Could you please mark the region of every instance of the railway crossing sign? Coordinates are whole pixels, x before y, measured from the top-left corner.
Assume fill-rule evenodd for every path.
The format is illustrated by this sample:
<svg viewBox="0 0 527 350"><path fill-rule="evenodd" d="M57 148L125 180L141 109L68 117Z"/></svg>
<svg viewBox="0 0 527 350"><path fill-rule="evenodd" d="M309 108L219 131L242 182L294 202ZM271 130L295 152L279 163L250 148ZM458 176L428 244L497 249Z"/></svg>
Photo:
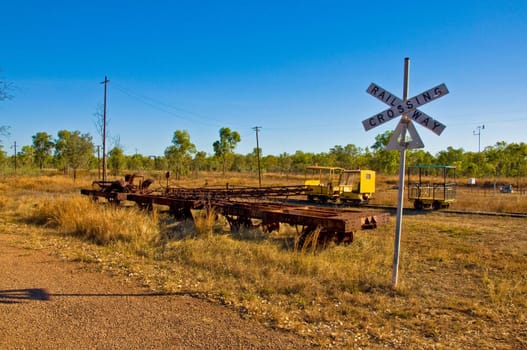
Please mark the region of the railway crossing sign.
<svg viewBox="0 0 527 350"><path fill-rule="evenodd" d="M402 100L395 95L375 84L371 83L366 92L392 107L376 115L367 119L362 122L365 129L367 131L390 120L403 114L407 114L410 119L427 128L438 135L442 133L446 126L416 108L434 100L449 93L445 84L441 84L409 99L405 101Z"/></svg>
<svg viewBox="0 0 527 350"><path fill-rule="evenodd" d="M388 144L387 149L394 150L423 148L424 145L411 121L414 121L427 128L439 136L447 126L429 116L417 108L449 93L445 84L441 84L411 98L402 100L395 95L373 83L367 88L367 93L386 103L391 107L367 119L362 122L365 129L367 131L385 123L401 115L403 115Z"/></svg>
<svg viewBox="0 0 527 350"><path fill-rule="evenodd" d="M410 59L405 57L403 93L403 100L372 82L366 92L387 104L389 108L373 116L362 121L363 126L366 131L370 130L402 115L398 124L392 135L386 148L393 150L400 150L400 162L396 220L396 228L394 246L393 268L392 275L392 287L397 288L400 245L400 239L402 227L402 223L404 192L404 182L406 153L406 149L423 148L424 145L415 128L413 121L427 128L439 136L446 127L446 126L418 109L421 106L445 95L449 93L445 84L441 84L408 99L409 63Z"/></svg>

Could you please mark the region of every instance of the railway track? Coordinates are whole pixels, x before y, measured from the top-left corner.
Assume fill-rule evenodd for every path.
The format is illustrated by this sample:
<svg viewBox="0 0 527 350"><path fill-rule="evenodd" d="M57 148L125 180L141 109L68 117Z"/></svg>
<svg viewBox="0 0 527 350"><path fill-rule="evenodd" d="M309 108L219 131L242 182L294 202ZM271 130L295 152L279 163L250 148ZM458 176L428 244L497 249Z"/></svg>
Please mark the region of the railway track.
<svg viewBox="0 0 527 350"><path fill-rule="evenodd" d="M462 210L446 209L434 210L430 209L426 210L418 210L410 207L408 208L404 208L404 213L415 215L433 213L439 213L463 215L474 215L487 216L506 217L527 218L527 213L511 212L500 212L478 211ZM302 199L281 199L285 202L298 205L305 205L326 207L333 208L358 208L356 207L333 203L314 203L310 201ZM359 206L362 208L375 209L388 211L395 214L397 206L368 204L364 204Z"/></svg>
<svg viewBox="0 0 527 350"><path fill-rule="evenodd" d="M506 217L510 217L527 218L527 213L500 212L477 211L461 210L446 209L434 210L419 210L412 208L404 208L405 213L419 214L436 213L454 214L461 215L474 215L487 216ZM396 212L396 206L376 205L366 205L363 207L374 209L381 209Z"/></svg>

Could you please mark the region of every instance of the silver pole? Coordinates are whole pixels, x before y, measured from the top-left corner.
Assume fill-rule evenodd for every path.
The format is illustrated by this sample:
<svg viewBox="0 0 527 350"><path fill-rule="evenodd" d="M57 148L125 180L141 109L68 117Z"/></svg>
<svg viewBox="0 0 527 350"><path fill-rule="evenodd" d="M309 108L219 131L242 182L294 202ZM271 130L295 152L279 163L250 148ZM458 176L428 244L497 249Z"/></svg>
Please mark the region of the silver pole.
<svg viewBox="0 0 527 350"><path fill-rule="evenodd" d="M400 158L398 202L396 216L396 227L394 245L393 270L392 271L392 288L397 289L400 248L400 240L402 225L403 206L404 196L404 187L406 148L406 145L400 150ZM403 99L405 102L408 98L409 86L409 71L410 59L405 57L403 89ZM405 143L406 139L407 124L409 120L406 114L404 114L401 120L403 127L401 135L401 143Z"/></svg>

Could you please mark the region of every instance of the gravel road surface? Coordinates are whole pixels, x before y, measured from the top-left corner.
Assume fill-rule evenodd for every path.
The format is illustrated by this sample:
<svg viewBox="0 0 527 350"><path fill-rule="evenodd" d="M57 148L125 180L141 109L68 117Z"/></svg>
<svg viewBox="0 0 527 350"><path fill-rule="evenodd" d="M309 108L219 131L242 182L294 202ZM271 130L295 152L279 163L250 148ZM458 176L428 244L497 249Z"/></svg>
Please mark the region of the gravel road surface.
<svg viewBox="0 0 527 350"><path fill-rule="evenodd" d="M159 295L132 284L115 279L106 274L84 271L82 264L64 261L45 250L24 249L19 242L20 237L6 232L0 232L0 349L303 349L311 347L304 339L295 335L267 328L251 320L243 319L233 310L185 295Z"/></svg>

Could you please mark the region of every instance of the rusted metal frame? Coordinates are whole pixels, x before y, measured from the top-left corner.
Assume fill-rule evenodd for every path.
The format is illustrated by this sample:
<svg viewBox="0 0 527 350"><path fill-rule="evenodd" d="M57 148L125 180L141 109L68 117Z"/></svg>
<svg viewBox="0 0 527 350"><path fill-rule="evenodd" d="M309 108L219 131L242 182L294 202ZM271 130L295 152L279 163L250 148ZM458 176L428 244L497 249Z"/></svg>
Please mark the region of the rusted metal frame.
<svg viewBox="0 0 527 350"><path fill-rule="evenodd" d="M152 208L153 204L162 205L168 206L170 213L178 219L188 219L192 218L191 209L201 209L205 206L205 202L203 200L187 199L176 198L149 194L150 195L138 194L128 194L128 200L133 201L144 207Z"/></svg>
<svg viewBox="0 0 527 350"><path fill-rule="evenodd" d="M128 200L127 199L127 195L128 197L129 193L113 192L107 192L99 190L98 190L81 189L81 194L89 196L95 199L96 198L101 197L106 199L110 202L118 204L122 201Z"/></svg>
<svg viewBox="0 0 527 350"><path fill-rule="evenodd" d="M314 208L298 208L290 206L277 210L276 205L268 205L263 204L251 205L247 203L243 203L223 202L224 203L213 203L214 207L221 213L226 216L235 216L239 217L260 219L267 223L286 223L292 225L300 225L312 227L321 226L328 232L352 232L358 229L362 228L363 223L359 214L351 212L345 212L337 213L333 210L323 211L318 209L312 210Z"/></svg>
<svg viewBox="0 0 527 350"><path fill-rule="evenodd" d="M263 197L284 196L301 195L306 194L307 190L305 186L277 186L273 187L265 187L261 188L257 187L220 188L169 188L166 192L167 196L172 196L190 198L217 199L240 198L250 197L248 198Z"/></svg>
<svg viewBox="0 0 527 350"><path fill-rule="evenodd" d="M102 189L109 187L113 182L114 181L93 181L92 184L92 186L98 185L97 186Z"/></svg>
<svg viewBox="0 0 527 350"><path fill-rule="evenodd" d="M201 209L204 205L205 202L202 200L191 199L177 198L158 195L152 194L128 194L127 199L139 203L148 203L162 205L182 207L188 207L192 209Z"/></svg>

